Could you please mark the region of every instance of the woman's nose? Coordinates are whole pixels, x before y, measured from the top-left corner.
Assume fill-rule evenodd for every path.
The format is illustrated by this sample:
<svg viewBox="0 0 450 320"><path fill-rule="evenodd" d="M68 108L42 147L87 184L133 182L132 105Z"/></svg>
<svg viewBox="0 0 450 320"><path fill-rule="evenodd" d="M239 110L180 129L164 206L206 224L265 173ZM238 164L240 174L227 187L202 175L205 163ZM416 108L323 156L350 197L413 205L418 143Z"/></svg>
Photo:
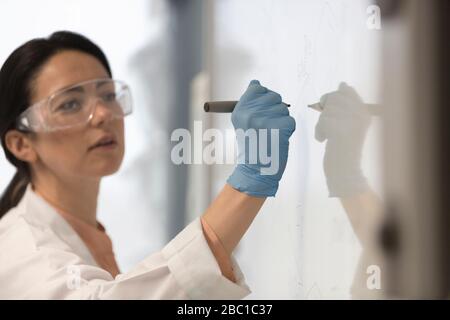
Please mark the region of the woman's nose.
<svg viewBox="0 0 450 320"><path fill-rule="evenodd" d="M105 122L112 120L113 116L111 108L104 102L99 98L98 98L94 101L90 103L93 103L93 111L92 115L91 120L92 125L97 126L102 123Z"/></svg>

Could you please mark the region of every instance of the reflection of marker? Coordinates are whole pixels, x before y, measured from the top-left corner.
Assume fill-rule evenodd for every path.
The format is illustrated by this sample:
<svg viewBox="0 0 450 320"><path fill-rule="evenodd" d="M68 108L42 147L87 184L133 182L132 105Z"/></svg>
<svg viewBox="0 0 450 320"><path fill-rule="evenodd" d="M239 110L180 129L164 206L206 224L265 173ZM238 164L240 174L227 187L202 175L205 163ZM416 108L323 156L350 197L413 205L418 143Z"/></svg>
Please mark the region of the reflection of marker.
<svg viewBox="0 0 450 320"><path fill-rule="evenodd" d="M378 104L365 104L372 116L380 116L381 114L381 106ZM314 104L308 105L308 107L317 111L322 112L324 108L323 107L320 103L316 103Z"/></svg>
<svg viewBox="0 0 450 320"><path fill-rule="evenodd" d="M323 110L323 106L319 103L314 103L316 104L308 105L308 107L320 112L324 111Z"/></svg>
<svg viewBox="0 0 450 320"><path fill-rule="evenodd" d="M206 102L204 105L204 110L205 112L226 113L232 113L238 101L215 101L213 102ZM285 103L284 104L288 107L290 107L290 105Z"/></svg>

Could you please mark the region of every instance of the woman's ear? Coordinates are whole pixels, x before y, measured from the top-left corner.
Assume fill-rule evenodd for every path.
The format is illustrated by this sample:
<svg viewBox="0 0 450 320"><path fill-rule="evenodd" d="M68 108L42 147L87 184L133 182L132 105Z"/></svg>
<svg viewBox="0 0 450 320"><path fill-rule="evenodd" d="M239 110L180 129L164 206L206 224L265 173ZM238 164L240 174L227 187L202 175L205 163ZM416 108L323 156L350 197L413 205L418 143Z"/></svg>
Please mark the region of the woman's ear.
<svg viewBox="0 0 450 320"><path fill-rule="evenodd" d="M5 142L8 149L16 158L22 161L32 163L36 161L38 157L36 152L30 139L25 133L13 129L8 131L5 136Z"/></svg>

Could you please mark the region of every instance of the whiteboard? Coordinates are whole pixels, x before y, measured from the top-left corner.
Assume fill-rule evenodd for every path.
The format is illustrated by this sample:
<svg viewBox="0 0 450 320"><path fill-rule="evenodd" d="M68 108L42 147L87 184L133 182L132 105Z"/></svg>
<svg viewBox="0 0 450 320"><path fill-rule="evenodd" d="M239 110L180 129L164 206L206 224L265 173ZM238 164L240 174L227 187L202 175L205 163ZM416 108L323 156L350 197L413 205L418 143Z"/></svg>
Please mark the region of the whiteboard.
<svg viewBox="0 0 450 320"><path fill-rule="evenodd" d="M263 0L223 0L215 2L213 37L213 98L217 100L237 100L246 88L250 79L258 79L265 86L280 93L284 101L291 104L290 113L296 120L297 128L290 141L289 161L277 195L267 201L238 248L236 254L252 292L248 299L289 299L330 298L347 299L357 261L361 249L338 199L329 198L322 167L324 145L314 140L314 128L319 116L318 112L307 108L307 104L318 102L321 95L336 90L340 82L344 81L353 86L366 102L376 102L378 98L378 68L379 32L367 27L369 1L351 0L335 0L331 1L315 0L285 0L281 1ZM379 138L379 126L375 123L371 127L365 146L363 160L363 169L373 189L380 193ZM214 166L213 175L214 192L217 193L232 170L232 166ZM232 128L229 115L214 115L214 126L223 129Z"/></svg>

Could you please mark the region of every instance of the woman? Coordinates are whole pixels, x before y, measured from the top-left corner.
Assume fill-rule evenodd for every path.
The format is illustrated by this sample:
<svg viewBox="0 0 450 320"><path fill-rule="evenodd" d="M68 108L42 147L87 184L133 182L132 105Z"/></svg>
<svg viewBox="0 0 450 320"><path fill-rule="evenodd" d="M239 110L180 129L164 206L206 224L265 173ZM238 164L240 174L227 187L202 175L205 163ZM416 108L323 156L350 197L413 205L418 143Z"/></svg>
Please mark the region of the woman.
<svg viewBox="0 0 450 320"><path fill-rule="evenodd" d="M275 195L287 161L289 138L295 129L295 123L278 94L261 86L258 81L252 81L233 112L232 119L235 129L278 129L279 133L278 172L271 175L261 175L262 163L239 163L217 197L201 217L192 222L160 251L148 257L128 272L120 273L114 258L111 242L102 226L96 219L97 200L101 178L114 173L119 169L124 155L124 116L132 112L129 88L123 82L114 80L106 57L99 47L83 36L66 31L53 33L50 37L31 40L14 51L0 69L0 132L2 145L7 159L18 169L0 200L0 298L77 299L220 299L237 299L245 297L250 291L232 253L267 197ZM245 146L238 141L239 152L245 153Z"/></svg>

